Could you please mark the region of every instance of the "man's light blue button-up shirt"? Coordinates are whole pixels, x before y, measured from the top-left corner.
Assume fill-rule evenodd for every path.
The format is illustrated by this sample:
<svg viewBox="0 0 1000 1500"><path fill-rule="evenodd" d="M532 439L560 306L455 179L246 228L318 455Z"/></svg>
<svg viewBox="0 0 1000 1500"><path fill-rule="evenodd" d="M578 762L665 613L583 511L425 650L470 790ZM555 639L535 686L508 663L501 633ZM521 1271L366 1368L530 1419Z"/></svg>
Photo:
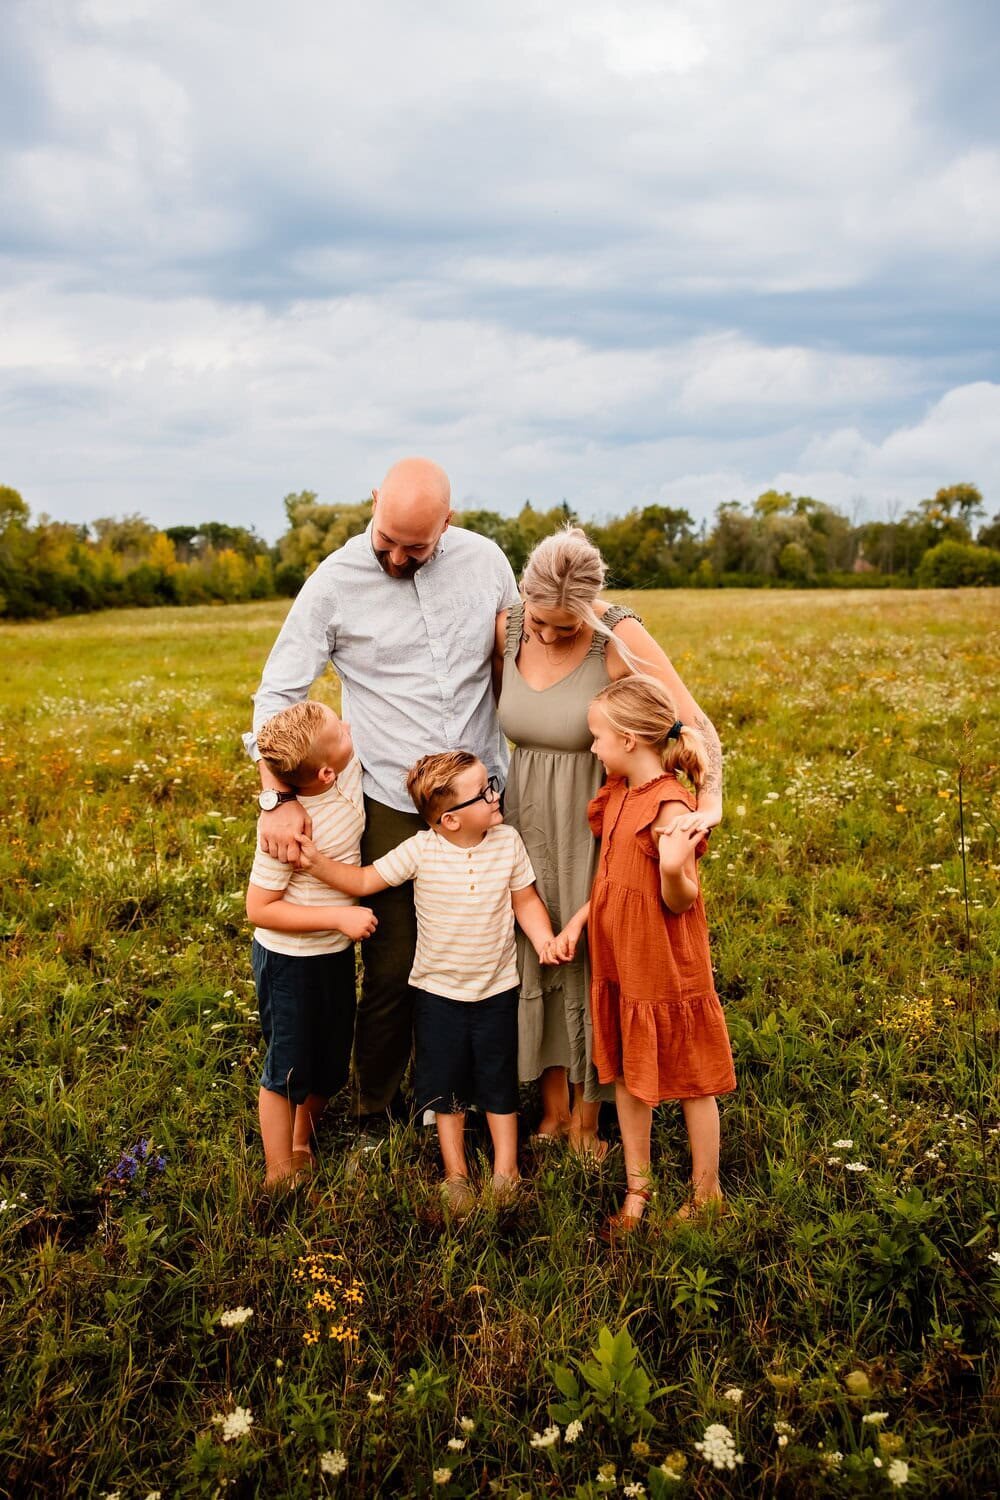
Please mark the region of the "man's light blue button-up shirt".
<svg viewBox="0 0 1000 1500"><path fill-rule="evenodd" d="M305 583L292 606L267 661L254 702L253 733L243 736L249 754L257 760L256 732L275 712L305 698L311 685L331 660L343 686L343 715L350 721L355 748L364 770L364 793L386 806L413 812L405 786L406 771L424 754L463 747L480 757L490 773L505 777L509 756L497 719L490 678L496 616L518 598L514 576L504 553L489 539L457 527L446 528L435 555L409 579L393 579L382 570L371 546L371 526L325 559Z"/></svg>

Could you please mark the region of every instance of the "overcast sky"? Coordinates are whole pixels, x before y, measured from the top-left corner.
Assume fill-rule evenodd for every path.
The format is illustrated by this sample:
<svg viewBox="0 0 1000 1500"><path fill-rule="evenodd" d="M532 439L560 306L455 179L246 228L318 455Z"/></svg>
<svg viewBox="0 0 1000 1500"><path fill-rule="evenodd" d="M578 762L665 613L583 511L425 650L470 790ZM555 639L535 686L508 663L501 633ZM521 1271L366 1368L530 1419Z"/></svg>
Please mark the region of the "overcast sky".
<svg viewBox="0 0 1000 1500"><path fill-rule="evenodd" d="M395 457L424 452L450 470L456 503L506 510L568 501L597 517L661 499L709 516L719 502L778 486L872 516L908 507L943 484L968 480L982 487L990 513L1000 509L1000 7L988 0L843 0L815 11L798 0L681 0L681 4L366 0L4 0L0 82L0 482L18 487L34 512L77 521L138 510L160 525L215 519L254 525L272 539L283 527L282 495L308 487L328 502L361 500Z"/></svg>

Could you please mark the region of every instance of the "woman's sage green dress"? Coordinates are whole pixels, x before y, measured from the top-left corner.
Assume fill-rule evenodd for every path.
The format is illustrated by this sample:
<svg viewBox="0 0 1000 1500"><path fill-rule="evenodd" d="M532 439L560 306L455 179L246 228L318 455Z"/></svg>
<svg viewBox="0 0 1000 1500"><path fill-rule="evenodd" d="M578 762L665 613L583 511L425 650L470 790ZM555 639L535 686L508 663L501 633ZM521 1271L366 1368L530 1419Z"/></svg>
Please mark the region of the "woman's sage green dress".
<svg viewBox="0 0 1000 1500"><path fill-rule="evenodd" d="M522 679L516 660L523 632L524 606L520 602L509 611L498 713L503 731L514 746L504 801L504 819L521 833L535 872L537 887L556 933L589 898L599 849L588 824L587 807L603 780L603 769L592 752L586 713L592 700L609 682L605 661L606 637L595 632L589 652L577 668L547 689L535 690ZM536 1080L548 1066L568 1067L571 1082L582 1083L588 1101L612 1096L612 1090L600 1085L591 1059L590 972L586 940L580 942L574 962L556 967L542 967L532 946L517 929L520 984L519 1029L519 1076L522 1082ZM611 606L602 619L609 632L624 617L638 618L622 606Z"/></svg>

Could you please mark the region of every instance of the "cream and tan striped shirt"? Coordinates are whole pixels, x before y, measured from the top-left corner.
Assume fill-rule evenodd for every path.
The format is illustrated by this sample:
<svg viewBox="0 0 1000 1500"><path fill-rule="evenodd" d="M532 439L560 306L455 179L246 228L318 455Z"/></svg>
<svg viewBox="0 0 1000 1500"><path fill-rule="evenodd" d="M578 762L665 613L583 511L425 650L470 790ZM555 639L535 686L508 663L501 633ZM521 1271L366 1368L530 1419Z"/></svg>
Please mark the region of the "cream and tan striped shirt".
<svg viewBox="0 0 1000 1500"><path fill-rule="evenodd" d="M490 828L475 848L459 847L432 830L421 831L374 862L375 871L393 887L413 879L418 935L409 984L449 999L479 1001L517 986L518 978L511 892L530 887L536 878L519 832L506 824Z"/></svg>
<svg viewBox="0 0 1000 1500"><path fill-rule="evenodd" d="M365 823L360 762L355 756L338 776L335 784L323 793L311 796L300 795L299 800L312 820L312 838L320 852L346 864L360 865L360 841ZM354 898L333 889L308 872L300 871L263 853L258 842L249 883L270 890L282 890L288 903L305 906L350 906L356 904ZM351 939L341 932L330 930L290 934L258 926L253 935L261 945L271 951L291 956L310 956L341 951L351 946Z"/></svg>

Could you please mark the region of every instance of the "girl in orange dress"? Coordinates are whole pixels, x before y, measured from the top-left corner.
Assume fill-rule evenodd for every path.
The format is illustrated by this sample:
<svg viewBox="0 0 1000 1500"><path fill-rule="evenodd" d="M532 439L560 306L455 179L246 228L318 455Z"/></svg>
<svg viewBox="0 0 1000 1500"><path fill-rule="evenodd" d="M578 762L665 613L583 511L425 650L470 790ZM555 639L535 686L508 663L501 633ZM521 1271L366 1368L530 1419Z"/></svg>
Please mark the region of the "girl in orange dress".
<svg viewBox="0 0 1000 1500"><path fill-rule="evenodd" d="M593 1060L601 1083L614 1082L627 1176L627 1196L606 1230L613 1236L635 1230L650 1199L650 1147L652 1107L665 1100L681 1101L692 1154L692 1203L683 1214L722 1202L719 1174L719 1118L716 1096L736 1088L727 1029L712 977L706 920L696 864L707 848L704 817L676 773L681 770L698 791L707 762L698 732L679 722L665 688L652 677L632 676L609 685L592 702L588 716L595 754L607 770L607 781L588 808L591 827L602 843L590 902L576 914L552 945L561 954L573 951L587 924L592 974Z"/></svg>

